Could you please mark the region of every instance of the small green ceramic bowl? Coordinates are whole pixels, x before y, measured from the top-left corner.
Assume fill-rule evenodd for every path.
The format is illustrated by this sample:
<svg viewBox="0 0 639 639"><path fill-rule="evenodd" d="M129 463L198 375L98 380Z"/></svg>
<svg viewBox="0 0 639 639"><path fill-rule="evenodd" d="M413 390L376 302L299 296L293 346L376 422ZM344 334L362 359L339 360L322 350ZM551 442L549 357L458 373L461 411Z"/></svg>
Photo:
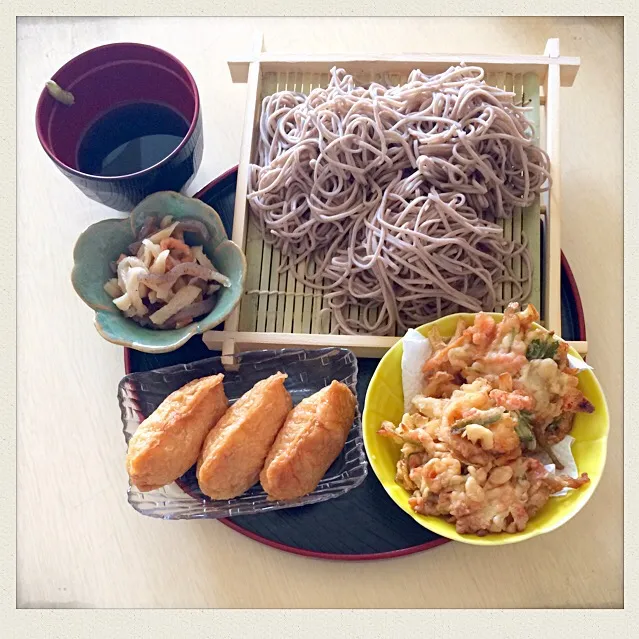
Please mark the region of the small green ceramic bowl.
<svg viewBox="0 0 639 639"><path fill-rule="evenodd" d="M95 311L95 324L99 333L110 342L148 353L161 353L175 350L187 342L192 336L214 328L224 321L239 302L243 292L246 273L246 259L240 248L228 238L220 218L215 210L202 202L173 192L166 191L152 194L135 207L129 218L104 220L92 225L79 237L74 249L74 265L72 273L72 283L79 297ZM118 258L121 253L127 253L127 246L133 242L145 218L151 214L162 216L171 215L174 219L189 218L203 222L210 231L210 239L203 244L204 251L217 269L231 279L231 287L221 287L216 305L205 318L179 329L157 330L142 327L124 315L113 303L111 298L104 290L104 285L113 275L110 269L110 263ZM187 243L192 243L187 232L185 236Z"/></svg>

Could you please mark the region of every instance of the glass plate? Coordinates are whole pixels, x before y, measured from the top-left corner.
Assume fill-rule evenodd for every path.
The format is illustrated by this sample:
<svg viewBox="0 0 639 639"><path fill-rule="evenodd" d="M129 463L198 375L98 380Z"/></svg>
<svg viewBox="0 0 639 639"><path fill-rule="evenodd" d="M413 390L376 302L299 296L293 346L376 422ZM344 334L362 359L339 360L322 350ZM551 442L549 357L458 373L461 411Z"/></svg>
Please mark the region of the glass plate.
<svg viewBox="0 0 639 639"><path fill-rule="evenodd" d="M285 385L291 396L294 405L336 380L343 382L356 394L357 372L357 359L350 350L337 348L326 348L317 350L289 349L255 351L238 354L235 359L239 364L238 371L225 371L218 357L127 375L120 382L118 392L124 436L127 443L141 422L156 409L169 394L194 379L224 372L224 388L230 403L234 402L260 380L280 371L288 374ZM194 466L174 483L159 489L143 493L133 486L128 487L128 500L135 510L147 516L168 519L220 518L260 513L318 503L341 496L361 484L366 477L368 467L363 445L359 408L354 423L342 452L331 466L313 493L292 501L270 501L259 483L239 497L229 500L211 500L199 490Z"/></svg>

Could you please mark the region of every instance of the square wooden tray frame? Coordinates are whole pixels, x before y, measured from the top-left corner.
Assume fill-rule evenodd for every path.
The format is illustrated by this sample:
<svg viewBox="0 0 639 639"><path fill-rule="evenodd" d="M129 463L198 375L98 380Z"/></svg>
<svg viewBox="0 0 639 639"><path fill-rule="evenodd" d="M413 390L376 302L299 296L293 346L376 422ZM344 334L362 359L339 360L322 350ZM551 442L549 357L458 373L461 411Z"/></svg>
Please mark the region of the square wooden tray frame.
<svg viewBox="0 0 639 639"><path fill-rule="evenodd" d="M228 64L233 82L247 83L247 98L236 193L232 239L245 251L249 212L247 204L248 169L257 141L257 125L260 113L262 81L266 73L325 73L333 66L344 67L349 71L384 73L407 73L416 67L427 73L437 73L462 62L482 66L487 73L523 74L532 72L538 76L540 85L540 110L545 117L545 132L539 140L549 155L551 163L552 186L541 212L545 219L545 247L542 289L542 321L547 328L561 333L561 298L560 294L561 264L560 226L561 216L560 141L559 133L560 115L560 88L572 86L580 65L580 58L559 56L559 39L549 39L543 55L429 55L425 54L377 55L307 55L267 53L263 51L263 41L260 35L249 59L228 60ZM400 338L365 335L348 335L239 331L241 306L239 304L226 321L224 331L209 331L202 336L210 350L222 350L223 361L228 368L234 367L234 354L246 350L292 347L317 348L330 346L350 348L359 356L380 357ZM587 352L587 342L571 342L577 351L583 354Z"/></svg>

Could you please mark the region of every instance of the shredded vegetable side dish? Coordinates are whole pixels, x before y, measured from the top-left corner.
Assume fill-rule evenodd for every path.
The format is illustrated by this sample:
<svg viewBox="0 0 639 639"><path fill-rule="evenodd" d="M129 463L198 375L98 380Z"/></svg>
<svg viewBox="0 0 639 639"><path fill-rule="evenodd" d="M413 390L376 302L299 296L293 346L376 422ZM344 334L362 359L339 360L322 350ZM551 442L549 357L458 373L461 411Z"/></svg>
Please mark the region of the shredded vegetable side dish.
<svg viewBox="0 0 639 639"><path fill-rule="evenodd" d="M515 533L524 530L528 522L546 503L551 496L567 488L577 489L590 481L586 474L574 477L561 473L563 465L553 449L569 436L576 412L593 412L594 408L578 388L577 370L568 361L568 345L547 331L531 326L540 316L531 304L523 311L514 303L510 305L498 323L489 314L479 313L470 327L460 320L453 337L446 342L434 328L428 336L432 350L422 369L422 392L414 396L400 423L383 422L378 433L401 444L401 455L397 465L396 482L412 494L409 504L417 513L444 517L455 525L459 534ZM549 457L554 463L545 465L537 457Z"/></svg>
<svg viewBox="0 0 639 639"><path fill-rule="evenodd" d="M113 299L114 304L127 316L143 326L158 329L180 328L207 314L214 308L217 292L221 286L230 287L231 283L228 277L218 272L200 245L192 246L185 242L184 232L193 233L203 241L209 240L209 232L205 225L197 220L185 219L174 221L171 216L149 216L145 220L134 243L128 247L129 255L122 254L111 266L115 276L104 285L105 290Z"/></svg>

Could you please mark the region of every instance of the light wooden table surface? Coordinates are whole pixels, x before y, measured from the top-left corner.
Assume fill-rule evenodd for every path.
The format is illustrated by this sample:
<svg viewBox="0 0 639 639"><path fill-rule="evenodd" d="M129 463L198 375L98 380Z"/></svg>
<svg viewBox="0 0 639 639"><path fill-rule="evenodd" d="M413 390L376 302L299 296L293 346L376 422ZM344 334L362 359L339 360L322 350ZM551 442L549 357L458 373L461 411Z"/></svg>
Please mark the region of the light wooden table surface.
<svg viewBox="0 0 639 639"><path fill-rule="evenodd" d="M622 454L622 165L623 28L621 20L572 18L389 19L29 18L18 22L18 528L17 603L19 607L501 607L619 607L623 605ZM125 446L121 430L115 387L123 374L123 350L102 340L93 327L92 313L75 295L70 283L73 242L88 225L114 213L88 199L58 172L39 145L34 128L35 101L44 82L68 59L87 49L112 41L140 41L167 49L185 63L198 82L203 106L205 145L203 164L191 187L192 193L238 161L246 85L232 85L226 65L227 55L247 52L254 30L263 30L268 51L317 52L542 53L547 37L560 37L562 54L581 56L582 65L574 87L562 90L561 138L563 191L562 245L578 282L585 311L591 362L603 386L610 407L611 429L607 468L598 490L582 512L558 531L522 544L490 549L451 543L417 555L385 561L346 563L310 559L279 552L242 536L217 522L165 522L139 516L126 502Z"/></svg>

